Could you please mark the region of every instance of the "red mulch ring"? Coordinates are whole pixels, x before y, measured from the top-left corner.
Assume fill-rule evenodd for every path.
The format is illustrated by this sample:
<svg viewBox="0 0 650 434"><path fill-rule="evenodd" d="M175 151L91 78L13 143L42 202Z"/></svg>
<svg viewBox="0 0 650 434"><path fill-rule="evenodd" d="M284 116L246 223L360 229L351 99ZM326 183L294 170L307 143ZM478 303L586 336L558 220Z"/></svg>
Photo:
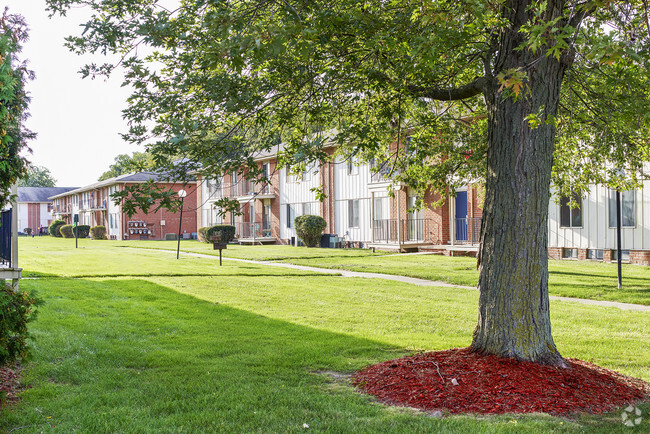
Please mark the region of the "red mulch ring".
<svg viewBox="0 0 650 434"><path fill-rule="evenodd" d="M551 367L494 356L481 355L466 348L420 354L373 365L358 373L353 380L353 384L387 404L412 407L427 411L445 410L451 413L477 413L486 414L542 412L557 415L564 415L577 412L602 413L650 399L650 383L614 372L580 360L566 359L569 368Z"/></svg>
<svg viewBox="0 0 650 434"><path fill-rule="evenodd" d="M20 383L20 366L18 364L12 368L6 367L0 367L0 409L5 405L10 404L18 400L17 396L20 391L23 388Z"/></svg>

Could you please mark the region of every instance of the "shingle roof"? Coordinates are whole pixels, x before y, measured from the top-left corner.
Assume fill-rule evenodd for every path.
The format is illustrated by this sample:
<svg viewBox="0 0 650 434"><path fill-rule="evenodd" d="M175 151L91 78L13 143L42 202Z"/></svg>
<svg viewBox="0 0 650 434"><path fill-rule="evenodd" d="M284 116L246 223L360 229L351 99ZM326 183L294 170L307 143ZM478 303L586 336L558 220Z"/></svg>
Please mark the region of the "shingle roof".
<svg viewBox="0 0 650 434"><path fill-rule="evenodd" d="M75 189L79 187L17 187L17 203L42 203L51 202L50 197L55 195L62 194Z"/></svg>
<svg viewBox="0 0 650 434"><path fill-rule="evenodd" d="M150 180L157 181L169 182L163 175L152 172L139 172L137 173L133 173L122 175L88 185L50 196L50 199L52 199L72 194L80 193L102 187L116 184L127 183L136 183L145 182ZM188 181L188 183L194 183L197 181Z"/></svg>

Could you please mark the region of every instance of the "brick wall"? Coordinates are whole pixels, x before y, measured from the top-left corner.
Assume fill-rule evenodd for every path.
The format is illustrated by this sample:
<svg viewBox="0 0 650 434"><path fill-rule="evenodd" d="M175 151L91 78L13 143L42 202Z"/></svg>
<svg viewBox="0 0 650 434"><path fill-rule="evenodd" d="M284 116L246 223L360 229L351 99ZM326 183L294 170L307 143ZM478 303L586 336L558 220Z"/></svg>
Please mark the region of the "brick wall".
<svg viewBox="0 0 650 434"><path fill-rule="evenodd" d="M562 258L562 248L556 247L549 247L548 250L548 255L549 259L556 259L558 260Z"/></svg>
<svg viewBox="0 0 650 434"><path fill-rule="evenodd" d="M630 250L630 263L640 265L650 266L650 250Z"/></svg>
<svg viewBox="0 0 650 434"><path fill-rule="evenodd" d="M147 214L140 210L130 217L124 214L121 215L122 226L122 237L129 230L128 221L144 221L154 234L147 239L152 239L159 240L164 239L166 233L171 233L178 234L180 219L180 212L171 212L165 209L161 209L156 212L150 210ZM176 192L184 188L188 195L184 198L183 215L183 219L181 229L181 233L187 233L191 234L197 232L197 196L195 184L184 186L172 184L162 184L165 188L169 188ZM141 235L129 235L127 239L141 239ZM164 221L164 225L160 224Z"/></svg>
<svg viewBox="0 0 650 434"><path fill-rule="evenodd" d="M441 207L432 208L428 205L440 199L440 195L427 191L424 197L425 207L423 214L424 219L428 220L425 227L425 241L431 242L435 244L447 244L449 237L449 231L448 208L446 204Z"/></svg>

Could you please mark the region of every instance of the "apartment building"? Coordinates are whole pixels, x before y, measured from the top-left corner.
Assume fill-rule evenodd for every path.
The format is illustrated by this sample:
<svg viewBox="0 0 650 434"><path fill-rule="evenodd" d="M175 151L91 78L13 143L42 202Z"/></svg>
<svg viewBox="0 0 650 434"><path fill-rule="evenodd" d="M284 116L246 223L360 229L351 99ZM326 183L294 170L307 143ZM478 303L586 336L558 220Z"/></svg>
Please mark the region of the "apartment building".
<svg viewBox="0 0 650 434"><path fill-rule="evenodd" d="M552 200L549 207L549 257L557 259L569 259L613 261L617 259L617 231L616 192L601 185L593 185L585 198L575 197L578 207L571 208L568 199ZM650 181L644 181L640 189L621 192L620 196L621 214L621 236L622 260L630 263L650 265Z"/></svg>
<svg viewBox="0 0 650 434"><path fill-rule="evenodd" d="M180 225L181 237L191 238L196 236L197 210L197 190L195 181L183 185L165 181L158 174L147 172L142 172L131 174L123 175L51 196L53 203L53 218L63 220L70 224L74 223L74 215L78 216L79 224L93 226L102 225L107 228L107 235L111 239L162 240L177 237ZM123 191L125 187L144 183L149 181L153 181L163 188L177 192L184 188L188 196L184 197L183 220L181 225L180 214L163 209L155 211L151 210L146 213L141 210L130 216L123 212L120 203L115 203L110 195L117 191Z"/></svg>
<svg viewBox="0 0 650 434"><path fill-rule="evenodd" d="M424 197L425 209L413 211L417 195L405 185L391 182L386 171L375 170L374 163L364 163L339 157L330 162L310 166L304 173L297 175L289 173L286 168L278 168L274 155L267 154L258 157L258 163L271 179L270 185L261 185L242 179L241 174L234 173L217 180L201 180L197 227L223 223L236 225L236 235L241 243L289 244L297 242L293 221L298 215L313 214L322 216L327 222L325 233L332 234L333 244L401 251L430 250L450 255L475 253L478 249L482 214L482 187L468 185L448 194L442 207L431 207L441 197L430 194ZM549 257L559 259L586 259L610 261L616 260L616 221L614 192L602 186L592 186L587 197L579 202L579 208L571 209L566 198L557 203L553 198L549 206ZM622 192L622 259L630 263L650 265L650 181L645 181L641 190ZM220 197L236 197L241 205L241 215L220 215L213 202ZM314 191L319 186L328 197L322 202L317 201Z"/></svg>
<svg viewBox="0 0 650 434"><path fill-rule="evenodd" d="M464 254L477 252L481 212L477 187L468 186L451 195L444 206L408 212L415 206L417 195L404 185L394 185L386 174L375 173L371 164L338 157L328 162L310 165L303 173L295 174L286 168L278 168L274 155L265 154L257 158L258 163L271 182L265 186L245 179L238 173L228 174L217 180L199 180L200 185L198 201L202 209L197 215L197 227L226 223L236 226L236 237L240 243L273 244L292 244L297 242L293 221L298 216L308 214L322 216L328 224L324 232L332 235L333 244L401 251L411 251L428 248L448 254ZM236 198L240 203L240 215L226 213L222 216L215 202L222 197ZM315 188L321 188L327 197L323 202L317 201ZM439 200L437 196L429 195L423 199L426 205Z"/></svg>
<svg viewBox="0 0 650 434"><path fill-rule="evenodd" d="M17 187L17 205L18 231L24 233L26 228L30 228L33 234L38 234L40 228L47 228L54 219L53 210L53 201L49 198L54 195L62 194L77 188L75 187Z"/></svg>

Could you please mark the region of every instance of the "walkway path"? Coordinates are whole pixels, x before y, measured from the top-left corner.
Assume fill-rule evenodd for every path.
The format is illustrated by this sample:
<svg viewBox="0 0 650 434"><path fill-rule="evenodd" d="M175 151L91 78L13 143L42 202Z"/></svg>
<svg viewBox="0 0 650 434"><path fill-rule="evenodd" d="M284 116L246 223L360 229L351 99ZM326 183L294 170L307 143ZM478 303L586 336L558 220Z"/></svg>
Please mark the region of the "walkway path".
<svg viewBox="0 0 650 434"><path fill-rule="evenodd" d="M456 285L438 281L434 281L418 278L403 276L386 274L365 272L358 272L346 270L323 268L299 265L281 262L261 261L223 257L224 260L234 261L261 265L294 269L298 270L340 275L346 277L376 278L406 283L421 286L444 287L451 287L469 290L477 290L476 287ZM650 312L650 306L609 301L595 300L555 296L549 296L550 300L566 301L590 305L594 305L608 307L615 307L624 310L629 310ZM217 256L197 253L185 252L180 253L186 256L191 256L205 258L218 258ZM150 249L153 250L161 250L159 249Z"/></svg>

